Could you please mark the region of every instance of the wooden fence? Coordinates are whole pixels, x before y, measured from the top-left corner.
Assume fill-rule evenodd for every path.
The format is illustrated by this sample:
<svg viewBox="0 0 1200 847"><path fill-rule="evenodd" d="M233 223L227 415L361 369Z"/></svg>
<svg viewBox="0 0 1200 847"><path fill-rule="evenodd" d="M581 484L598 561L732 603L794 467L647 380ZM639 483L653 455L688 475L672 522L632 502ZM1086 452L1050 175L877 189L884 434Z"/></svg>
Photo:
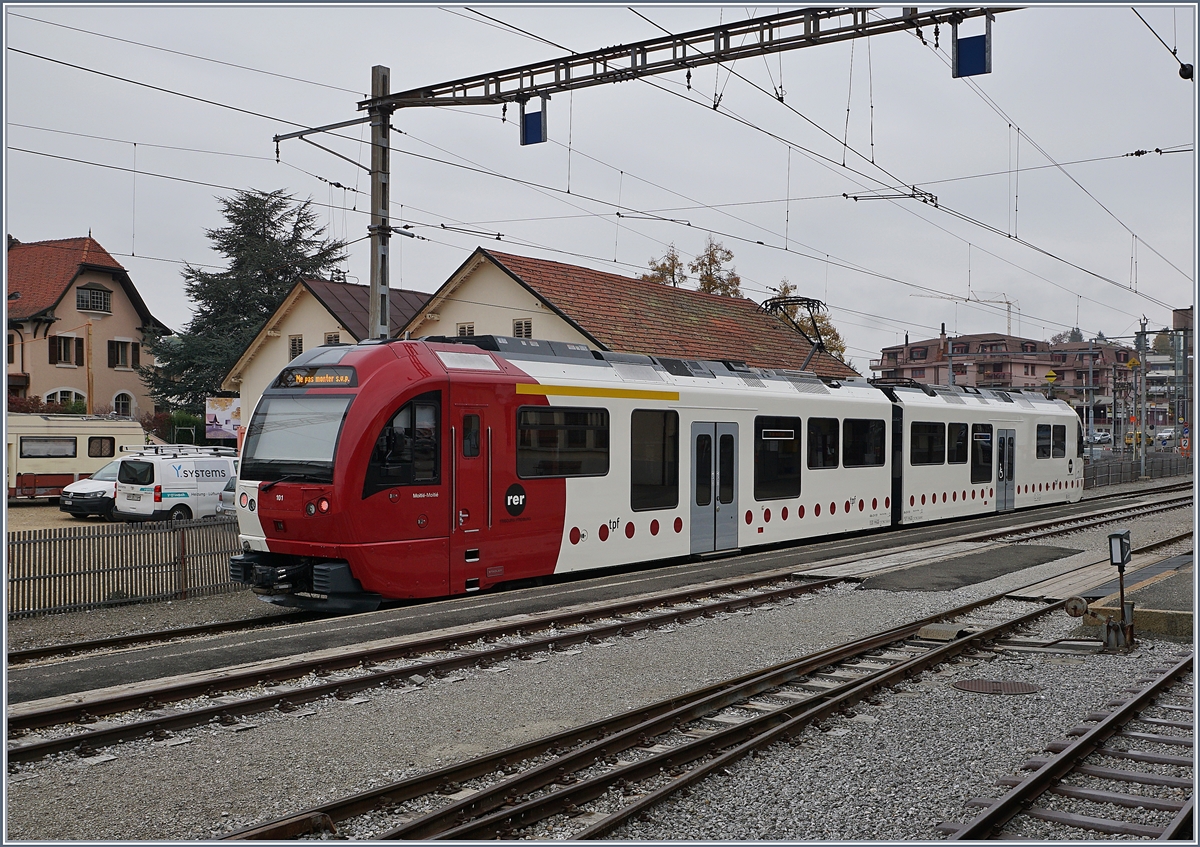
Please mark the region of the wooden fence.
<svg viewBox="0 0 1200 847"><path fill-rule="evenodd" d="M1130 461L1108 461L1087 465L1084 472L1085 489L1138 481L1141 474L1141 460ZM1146 461L1146 476L1153 479L1190 474L1193 469L1192 459L1178 456L1164 457L1148 457Z"/></svg>
<svg viewBox="0 0 1200 847"><path fill-rule="evenodd" d="M241 590L245 587L229 580L229 557L240 550L236 519L227 518L124 524L8 532L8 619L38 615Z"/></svg>

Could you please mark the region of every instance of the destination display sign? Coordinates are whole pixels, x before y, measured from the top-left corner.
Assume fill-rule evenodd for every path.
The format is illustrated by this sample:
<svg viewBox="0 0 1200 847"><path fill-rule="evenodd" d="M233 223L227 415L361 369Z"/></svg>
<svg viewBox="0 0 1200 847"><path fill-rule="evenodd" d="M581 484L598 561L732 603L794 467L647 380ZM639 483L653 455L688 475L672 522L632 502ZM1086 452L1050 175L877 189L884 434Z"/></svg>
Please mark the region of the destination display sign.
<svg viewBox="0 0 1200 847"><path fill-rule="evenodd" d="M325 367L298 367L284 369L271 387L288 389L301 388L338 388L357 387L356 370L352 367L334 366Z"/></svg>

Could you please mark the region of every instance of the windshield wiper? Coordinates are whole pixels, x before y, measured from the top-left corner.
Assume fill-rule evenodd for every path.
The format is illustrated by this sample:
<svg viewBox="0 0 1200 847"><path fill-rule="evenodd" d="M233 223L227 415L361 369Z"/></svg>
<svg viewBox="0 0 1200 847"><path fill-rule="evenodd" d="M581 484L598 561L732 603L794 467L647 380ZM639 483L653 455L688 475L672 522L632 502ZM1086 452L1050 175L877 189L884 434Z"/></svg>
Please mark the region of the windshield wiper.
<svg viewBox="0 0 1200 847"><path fill-rule="evenodd" d="M284 481L302 480L307 478L307 474L287 474L269 482L260 489L261 492L265 492L277 484Z"/></svg>

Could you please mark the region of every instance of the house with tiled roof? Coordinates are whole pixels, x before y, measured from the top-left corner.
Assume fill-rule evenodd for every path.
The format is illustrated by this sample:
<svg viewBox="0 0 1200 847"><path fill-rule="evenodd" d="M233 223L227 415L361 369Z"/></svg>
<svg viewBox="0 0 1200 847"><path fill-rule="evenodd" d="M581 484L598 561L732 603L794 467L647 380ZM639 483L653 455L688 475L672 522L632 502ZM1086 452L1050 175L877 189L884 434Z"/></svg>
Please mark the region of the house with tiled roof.
<svg viewBox="0 0 1200 847"><path fill-rule="evenodd" d="M325 279L303 279L295 285L224 378L221 387L223 391L237 392L240 396L243 419L247 421L265 388L291 360L307 349L325 344L359 342L368 336L369 286ZM389 317L391 333L396 334L429 298L429 293L389 288Z"/></svg>
<svg viewBox="0 0 1200 847"><path fill-rule="evenodd" d="M713 295L573 265L477 248L404 328L411 336L498 335L583 343L597 350L647 354L694 360L737 361L764 368L800 368L809 356L811 344L778 316L762 311L756 303L744 298ZM849 377L858 375L847 364L826 352L813 355L807 369L825 377Z"/></svg>
<svg viewBox="0 0 1200 847"><path fill-rule="evenodd" d="M127 271L90 235L86 237L26 243L7 237L7 378L9 395L40 398L47 402L86 402L89 413L112 413L135 418L155 407L137 372L139 366L153 364L142 350L144 334L149 328L166 329L152 316Z"/></svg>

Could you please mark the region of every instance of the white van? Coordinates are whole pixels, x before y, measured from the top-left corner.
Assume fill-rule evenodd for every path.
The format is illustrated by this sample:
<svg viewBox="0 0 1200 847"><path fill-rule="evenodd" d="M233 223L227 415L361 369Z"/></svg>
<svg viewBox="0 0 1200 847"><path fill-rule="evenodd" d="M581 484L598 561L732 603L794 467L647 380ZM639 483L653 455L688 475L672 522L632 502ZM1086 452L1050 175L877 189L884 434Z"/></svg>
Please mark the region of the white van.
<svg viewBox="0 0 1200 847"><path fill-rule="evenodd" d="M237 472L236 451L231 448L181 445L165 445L145 449L121 458L117 472L115 515L116 520L137 521L171 519L192 519L216 515L220 492Z"/></svg>

